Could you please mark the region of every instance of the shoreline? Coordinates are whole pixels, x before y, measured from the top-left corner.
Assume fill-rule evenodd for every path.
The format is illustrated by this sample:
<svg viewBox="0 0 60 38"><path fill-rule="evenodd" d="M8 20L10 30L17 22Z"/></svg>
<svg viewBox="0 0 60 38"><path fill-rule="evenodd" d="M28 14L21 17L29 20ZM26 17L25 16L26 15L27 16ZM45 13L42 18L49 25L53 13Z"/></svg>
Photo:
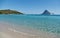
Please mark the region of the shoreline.
<svg viewBox="0 0 60 38"><path fill-rule="evenodd" d="M37 31L33 30L24 29L24 28L19 29L19 31L17 29L12 28L9 26L9 23L6 24L6 22L5 23L0 23L0 30L1 30L0 35L2 35L2 38L3 38L5 37L8 38L9 37L9 38L59 38L60 36L58 36L50 33L47 33L47 32L39 32L39 34L37 34ZM30 33L25 31L29 31L32 32L32 33ZM34 34L34 31L36 34ZM23 32L22 32L23 29ZM33 34L32 34L33 33Z"/></svg>

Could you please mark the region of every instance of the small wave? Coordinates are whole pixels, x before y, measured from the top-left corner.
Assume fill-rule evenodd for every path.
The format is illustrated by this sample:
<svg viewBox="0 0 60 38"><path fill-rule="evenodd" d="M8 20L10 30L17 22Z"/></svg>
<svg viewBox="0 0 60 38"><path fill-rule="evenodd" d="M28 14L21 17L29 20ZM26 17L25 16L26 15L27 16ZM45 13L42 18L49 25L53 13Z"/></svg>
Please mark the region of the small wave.
<svg viewBox="0 0 60 38"><path fill-rule="evenodd" d="M37 36L38 35L34 35L32 34L26 33L19 31L16 30L11 28L8 28L8 30L18 33L25 35L33 36Z"/></svg>

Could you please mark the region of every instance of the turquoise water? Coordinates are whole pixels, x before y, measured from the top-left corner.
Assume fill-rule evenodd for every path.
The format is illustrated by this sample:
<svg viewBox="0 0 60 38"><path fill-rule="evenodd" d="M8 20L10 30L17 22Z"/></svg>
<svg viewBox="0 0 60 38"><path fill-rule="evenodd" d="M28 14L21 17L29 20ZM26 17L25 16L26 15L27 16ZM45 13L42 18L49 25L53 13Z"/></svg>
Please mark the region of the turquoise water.
<svg viewBox="0 0 60 38"><path fill-rule="evenodd" d="M10 23L15 24L18 26L20 26L33 29L39 30L42 31L40 30L45 31L55 33L56 33L60 34L60 16L33 16L27 15L29 16L25 15L0 15L0 21L5 21Z"/></svg>

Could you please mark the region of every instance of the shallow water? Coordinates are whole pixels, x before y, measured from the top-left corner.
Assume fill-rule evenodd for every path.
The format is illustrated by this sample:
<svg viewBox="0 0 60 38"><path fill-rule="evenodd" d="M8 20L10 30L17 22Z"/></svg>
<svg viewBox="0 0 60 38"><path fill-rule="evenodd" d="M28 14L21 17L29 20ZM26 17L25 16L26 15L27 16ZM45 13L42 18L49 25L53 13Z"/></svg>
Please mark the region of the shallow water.
<svg viewBox="0 0 60 38"><path fill-rule="evenodd" d="M29 16L25 15L0 15L0 21L5 21L3 22L9 23L14 25L13 28L23 27L27 29L32 29L40 31L50 32L51 33L60 34L60 16L33 16L27 15ZM15 26L17 27L14 27Z"/></svg>

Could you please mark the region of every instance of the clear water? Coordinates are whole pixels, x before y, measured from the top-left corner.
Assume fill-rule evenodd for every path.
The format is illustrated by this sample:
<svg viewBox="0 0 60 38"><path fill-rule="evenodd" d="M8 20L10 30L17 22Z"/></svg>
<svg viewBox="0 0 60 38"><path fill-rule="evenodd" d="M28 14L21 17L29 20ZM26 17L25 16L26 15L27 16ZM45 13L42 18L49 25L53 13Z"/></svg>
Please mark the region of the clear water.
<svg viewBox="0 0 60 38"><path fill-rule="evenodd" d="M33 16L27 15L29 16L25 15L0 15L0 21L5 21L10 23L17 24L17 26L20 26L33 29L46 31L49 32L56 33L60 34L60 16Z"/></svg>

